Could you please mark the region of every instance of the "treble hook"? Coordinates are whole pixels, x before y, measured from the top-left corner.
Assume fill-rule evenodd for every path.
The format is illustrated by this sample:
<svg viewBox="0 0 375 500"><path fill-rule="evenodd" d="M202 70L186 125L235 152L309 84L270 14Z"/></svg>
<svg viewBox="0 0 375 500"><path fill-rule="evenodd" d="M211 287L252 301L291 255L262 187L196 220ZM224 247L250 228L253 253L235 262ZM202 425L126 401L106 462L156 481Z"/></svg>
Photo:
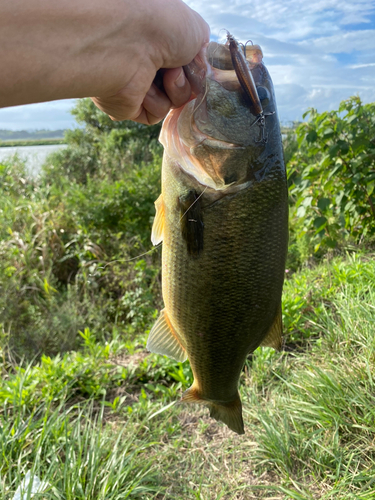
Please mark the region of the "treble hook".
<svg viewBox="0 0 375 500"><path fill-rule="evenodd" d="M250 127L251 127L257 123L259 123L260 134L259 139L254 142L258 143L265 144L268 142L268 135L266 132L266 125L265 120L266 116L270 116L276 113L275 112L275 111L269 113L265 113L262 111L257 117L255 121L252 123Z"/></svg>
<svg viewBox="0 0 375 500"><path fill-rule="evenodd" d="M250 41L252 46L253 44L252 40L249 39L244 45L242 44L240 45L243 45L243 49L245 57L246 59L246 48L248 43L249 43Z"/></svg>

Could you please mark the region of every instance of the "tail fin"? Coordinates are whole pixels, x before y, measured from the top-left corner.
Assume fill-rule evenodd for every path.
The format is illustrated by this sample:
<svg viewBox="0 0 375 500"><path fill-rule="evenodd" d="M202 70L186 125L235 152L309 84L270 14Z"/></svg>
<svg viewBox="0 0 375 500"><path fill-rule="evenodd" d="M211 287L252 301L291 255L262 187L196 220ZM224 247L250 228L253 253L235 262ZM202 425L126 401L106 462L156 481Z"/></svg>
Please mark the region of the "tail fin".
<svg viewBox="0 0 375 500"><path fill-rule="evenodd" d="M207 405L210 411L210 416L218 421L225 423L230 429L238 434L244 434L244 427L242 415L242 406L238 391L234 400L229 402L218 402L208 401L202 398L199 394L199 392L194 385L191 388L184 392L181 399L181 402L201 404Z"/></svg>

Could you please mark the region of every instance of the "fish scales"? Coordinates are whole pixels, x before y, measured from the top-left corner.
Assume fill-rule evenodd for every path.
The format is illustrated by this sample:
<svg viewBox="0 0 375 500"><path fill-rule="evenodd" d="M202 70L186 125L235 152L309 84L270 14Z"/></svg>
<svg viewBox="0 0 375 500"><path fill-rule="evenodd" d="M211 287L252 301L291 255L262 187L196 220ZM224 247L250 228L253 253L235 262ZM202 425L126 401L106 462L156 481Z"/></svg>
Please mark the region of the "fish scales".
<svg viewBox="0 0 375 500"><path fill-rule="evenodd" d="M216 166L215 145L218 157L229 158L224 170L219 161L217 186L202 182L202 176L193 175L181 166L180 156L169 153L174 148L165 147L162 174L162 194L156 205L158 210L154 225L154 243L163 240L162 267L162 285L165 307L159 320L151 332L148 344L149 349L182 360L188 357L194 376L193 386L183 394L182 401L207 404L213 417L224 422L236 432L243 433L241 405L238 393L238 381L247 355L263 344L278 347L281 333L281 292L284 278L288 236L288 207L285 169L277 114L267 117L268 144L260 147L247 138L237 145L210 143L206 151L210 151L207 162ZM234 90L231 83L231 98L238 110L239 120L245 111L240 87ZM187 155L200 151L194 158L202 156L203 141L188 149ZM181 114L167 118L165 126L173 129L173 120L182 119ZM246 175L240 182L228 182L228 168L234 177ZM219 127L223 120L215 120L208 102L211 122ZM225 128L218 131L218 137L222 139ZM237 100L233 98L233 91L240 95ZM232 147L234 162L229 161ZM236 116L231 113L231 127ZM254 129L250 134L254 139L257 133ZM244 164L248 170L243 174ZM274 91L269 87L269 96Z"/></svg>
<svg viewBox="0 0 375 500"><path fill-rule="evenodd" d="M284 277L284 270L279 264L285 260L286 244L281 245L287 214L285 209L286 192L279 189L279 180L275 174L275 180L269 180L264 183L256 184L234 196L225 197L212 205L203 209L204 233L204 253L198 258L191 258L180 235L180 211L171 209L166 215L165 237L163 247L163 294L166 308L170 313L170 319L180 335L189 357L195 380L205 397L211 400L226 400L237 393L237 380L247 354L256 348L273 323L280 300L280 291ZM178 192L170 182L163 191L166 206L172 206ZM227 348L233 341L237 344L235 350ZM228 379L233 381L232 385L227 384ZM188 282L188 286L180 285ZM273 240L269 242L270 234Z"/></svg>

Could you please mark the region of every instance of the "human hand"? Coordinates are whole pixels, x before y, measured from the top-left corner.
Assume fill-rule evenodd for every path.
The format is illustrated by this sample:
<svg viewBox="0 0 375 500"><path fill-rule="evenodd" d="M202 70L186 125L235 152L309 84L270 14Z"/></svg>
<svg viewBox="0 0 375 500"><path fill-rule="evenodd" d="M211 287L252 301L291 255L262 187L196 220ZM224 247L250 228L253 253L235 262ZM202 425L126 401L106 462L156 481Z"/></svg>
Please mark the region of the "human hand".
<svg viewBox="0 0 375 500"><path fill-rule="evenodd" d="M106 113L114 120L131 120L145 124L154 124L162 120L172 107L180 107L191 98L191 86L185 76L182 66L188 64L195 56L204 44L209 41L209 27L201 17L180 0L157 0L149 3L152 8L151 15L145 18L146 25L143 32L139 32L134 35L142 50L136 50L133 58L129 61L134 69L132 73L124 80L124 84L116 93L92 98L97 107ZM153 81L157 71L163 67L163 91Z"/></svg>
<svg viewBox="0 0 375 500"><path fill-rule="evenodd" d="M179 107L190 98L191 88L184 76L182 66L190 63L209 38L209 29L204 20L181 0L91 0L52 2L48 0L0 0L1 9L0 24L0 45L2 49L2 66L5 70L0 72L0 107L62 99L92 96L96 105L115 120L132 120L147 124L153 124L163 119L171 107ZM156 72L163 67L163 92L153 83Z"/></svg>

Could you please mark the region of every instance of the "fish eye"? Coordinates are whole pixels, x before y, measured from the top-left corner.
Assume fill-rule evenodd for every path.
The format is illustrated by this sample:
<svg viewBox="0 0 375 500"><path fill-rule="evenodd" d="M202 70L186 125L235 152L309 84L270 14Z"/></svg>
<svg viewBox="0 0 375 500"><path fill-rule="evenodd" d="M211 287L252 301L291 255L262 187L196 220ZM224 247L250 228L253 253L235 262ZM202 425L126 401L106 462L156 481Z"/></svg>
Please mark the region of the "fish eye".
<svg viewBox="0 0 375 500"><path fill-rule="evenodd" d="M268 105L269 104L270 96L269 90L262 86L258 86L257 88L257 92L260 100L263 107Z"/></svg>

